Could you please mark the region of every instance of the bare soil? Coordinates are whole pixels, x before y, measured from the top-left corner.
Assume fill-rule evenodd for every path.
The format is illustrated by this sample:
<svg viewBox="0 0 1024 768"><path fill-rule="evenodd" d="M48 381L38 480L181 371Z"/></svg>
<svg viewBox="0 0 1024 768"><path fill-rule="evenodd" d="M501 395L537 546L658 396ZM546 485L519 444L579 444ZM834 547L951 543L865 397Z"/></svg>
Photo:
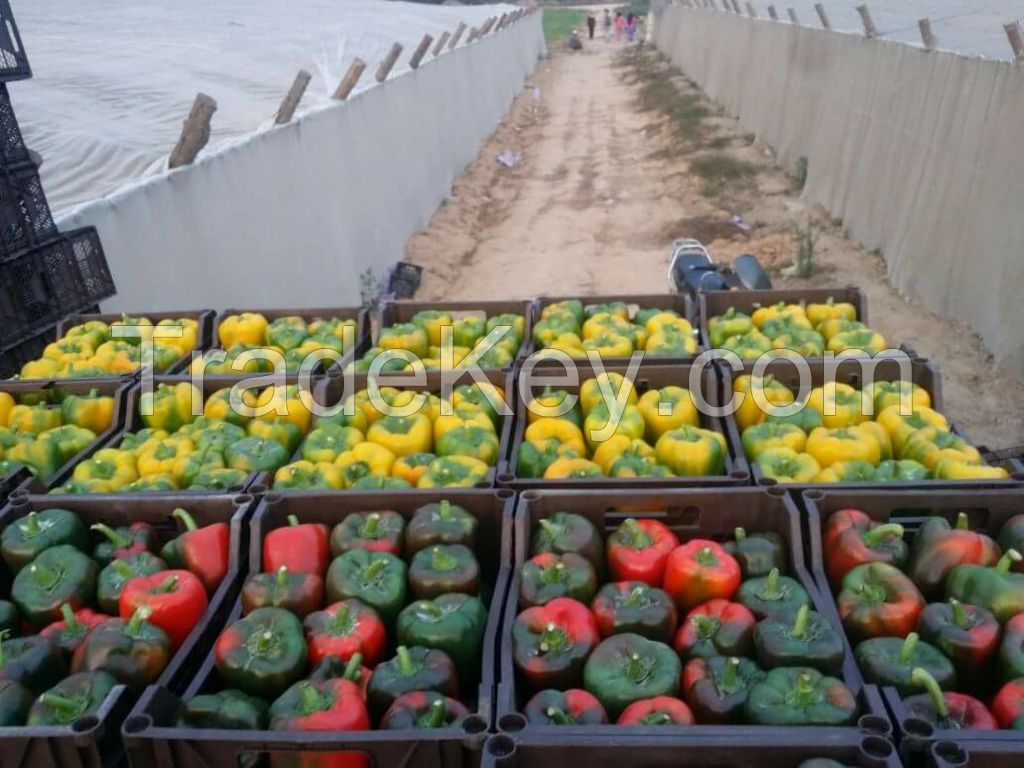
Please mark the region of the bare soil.
<svg viewBox="0 0 1024 768"><path fill-rule="evenodd" d="M906 342L941 367L946 412L975 442L994 448L1024 443L1024 384L996 370L979 337L965 326L910 304L887 285L883 259L845 235L841 223L801 199L798 183L776 166L774 155L654 52L625 53L621 46L598 40L579 53L558 50L540 64L533 78L474 162L455 183L452 194L427 227L407 243L407 259L426 268L417 299L524 298L555 294L650 293L667 291L667 259L672 240L684 236L702 239L716 260L727 261L742 253L754 253L769 270L775 287L858 286L867 293L870 324L893 345ZM814 231L814 266L808 278L798 278L788 269L797 255L797 227ZM520 164L510 170L495 160L506 149L521 154ZM750 230L740 229L729 221L736 214Z"/></svg>

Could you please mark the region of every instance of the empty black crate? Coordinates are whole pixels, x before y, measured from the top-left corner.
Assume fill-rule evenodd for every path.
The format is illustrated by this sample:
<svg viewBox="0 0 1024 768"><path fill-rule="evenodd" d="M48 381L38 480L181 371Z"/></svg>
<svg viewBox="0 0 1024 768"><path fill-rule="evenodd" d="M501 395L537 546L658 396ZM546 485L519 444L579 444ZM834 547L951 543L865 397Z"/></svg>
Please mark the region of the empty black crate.
<svg viewBox="0 0 1024 768"><path fill-rule="evenodd" d="M0 0L0 82L5 82L30 78L32 73L8 0Z"/></svg>
<svg viewBox="0 0 1024 768"><path fill-rule="evenodd" d="M30 331L20 339L9 344L0 350L0 379L10 378L18 374L25 363L38 359L48 344L56 340L56 323L41 325L38 330Z"/></svg>
<svg viewBox="0 0 1024 768"><path fill-rule="evenodd" d="M56 229L36 166L29 161L13 166L0 167L0 253L4 258L42 241L56 233Z"/></svg>

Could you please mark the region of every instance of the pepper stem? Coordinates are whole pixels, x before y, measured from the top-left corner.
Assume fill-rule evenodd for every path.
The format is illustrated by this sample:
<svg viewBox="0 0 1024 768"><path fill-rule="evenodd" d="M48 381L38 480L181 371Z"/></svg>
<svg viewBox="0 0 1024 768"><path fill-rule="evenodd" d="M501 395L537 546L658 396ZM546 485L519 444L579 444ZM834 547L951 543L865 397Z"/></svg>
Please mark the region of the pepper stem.
<svg viewBox="0 0 1024 768"><path fill-rule="evenodd" d="M743 541L747 536L745 529L742 527L736 527L734 530L734 538L737 543Z"/></svg>
<svg viewBox="0 0 1024 768"><path fill-rule="evenodd" d="M112 566L117 574L124 579L131 579L135 574L131 567L123 559L117 559L112 562Z"/></svg>
<svg viewBox="0 0 1024 768"><path fill-rule="evenodd" d="M29 535L34 537L40 533L41 529L36 512L30 512L26 517L25 522L25 526Z"/></svg>
<svg viewBox="0 0 1024 768"><path fill-rule="evenodd" d="M423 720L423 725L428 728L439 728L444 725L447 712L447 706L443 697L434 700L430 706L428 713Z"/></svg>
<svg viewBox="0 0 1024 768"><path fill-rule="evenodd" d="M804 707L813 703L813 694L814 688L811 676L810 674L805 673L798 676L795 692L795 701L798 706Z"/></svg>
<svg viewBox="0 0 1024 768"><path fill-rule="evenodd" d="M164 594L172 592L177 588L178 580L178 575L172 574L164 579L160 584L151 589L151 593L156 594Z"/></svg>
<svg viewBox="0 0 1024 768"><path fill-rule="evenodd" d="M60 609L65 625L65 629L70 630L77 630L79 625L74 612L70 604L65 602L61 604Z"/></svg>
<svg viewBox="0 0 1024 768"><path fill-rule="evenodd" d="M286 519L289 527L295 527L300 524L298 519L296 515L288 515Z"/></svg>
<svg viewBox="0 0 1024 768"><path fill-rule="evenodd" d="M637 522L634 518L627 518L622 524L624 543L630 547L636 549L643 549L651 546L651 538L648 534Z"/></svg>
<svg viewBox="0 0 1024 768"><path fill-rule="evenodd" d="M927 670L917 667L912 670L910 679L912 684L923 686L931 699L933 707L938 715L942 718L947 718L949 714L949 708L940 686L933 676Z"/></svg>
<svg viewBox="0 0 1024 768"><path fill-rule="evenodd" d="M406 646L399 646L396 650L396 655L400 673L404 676L411 676L415 671L415 666Z"/></svg>
<svg viewBox="0 0 1024 768"><path fill-rule="evenodd" d="M180 520L185 527L187 531L194 531L198 529L198 526L191 514L183 508L176 508L172 513L172 517Z"/></svg>
<svg viewBox="0 0 1024 768"><path fill-rule="evenodd" d="M380 519L380 515L374 512L367 515L361 529L360 534L362 538L371 539L376 538L378 534Z"/></svg>
<svg viewBox="0 0 1024 768"><path fill-rule="evenodd" d="M714 552L710 546L706 546L696 552L694 556L695 561L702 566L709 567L717 565L717 561Z"/></svg>
<svg viewBox="0 0 1024 768"><path fill-rule="evenodd" d="M363 657L361 653L357 652L352 655L347 663L342 676L344 679L356 682L361 675L361 664Z"/></svg>
<svg viewBox="0 0 1024 768"><path fill-rule="evenodd" d="M544 712L553 725L569 725L573 722L560 707L550 706Z"/></svg>
<svg viewBox="0 0 1024 768"><path fill-rule="evenodd" d="M28 567L30 573L34 578L37 583L46 585L54 583L58 577L56 570L42 565L37 562L33 562Z"/></svg>
<svg viewBox="0 0 1024 768"><path fill-rule="evenodd" d="M780 572L778 568L772 568L766 578L765 585L761 593L762 598L771 600L778 599L782 596L779 587Z"/></svg>
<svg viewBox="0 0 1024 768"><path fill-rule="evenodd" d="M730 657L727 662L721 678L720 690L726 693L730 693L735 689L738 678L738 669L740 665L740 659L736 657Z"/></svg>
<svg viewBox="0 0 1024 768"><path fill-rule="evenodd" d="M1002 556L995 567L998 573L1008 573L1013 563L1020 562L1022 559L1022 555L1015 549L1010 549Z"/></svg>
<svg viewBox="0 0 1024 768"><path fill-rule="evenodd" d="M448 518L451 512L451 505L450 501L446 500L441 500L439 503L438 516L441 520Z"/></svg>
<svg viewBox="0 0 1024 768"><path fill-rule="evenodd" d="M898 538L902 538L904 532L904 528L901 524L895 523L889 523L874 527L863 534L863 540L869 548L873 548L880 544L885 539L891 537Z"/></svg>
<svg viewBox="0 0 1024 768"><path fill-rule="evenodd" d="M340 603L333 617L333 625L336 630L344 630L348 622L350 610L348 604Z"/></svg>
<svg viewBox="0 0 1024 768"><path fill-rule="evenodd" d="M428 600L418 602L417 607L417 611L422 614L424 613L428 615L431 620L440 620L443 614L442 610L433 602Z"/></svg>
<svg viewBox="0 0 1024 768"><path fill-rule="evenodd" d="M279 566L276 576L276 581L278 586L283 588L287 586L289 573L286 565Z"/></svg>
<svg viewBox="0 0 1024 768"><path fill-rule="evenodd" d="M963 510L957 513L957 518L955 524L955 530L969 530L969 523L967 514Z"/></svg>
<svg viewBox="0 0 1024 768"><path fill-rule="evenodd" d="M541 519L537 523L550 538L555 539L563 534L563 526L546 519Z"/></svg>
<svg viewBox="0 0 1024 768"><path fill-rule="evenodd" d="M695 626L699 634L705 639L709 639L713 637L719 626L719 622L714 618L706 615L699 614L692 617L691 621Z"/></svg>
<svg viewBox="0 0 1024 768"><path fill-rule="evenodd" d="M967 613L966 609L961 602L952 597L949 601L952 617L952 623L959 628L966 628L970 622L970 618Z"/></svg>
<svg viewBox="0 0 1024 768"><path fill-rule="evenodd" d="M387 565L387 560L384 558L378 558L365 568L363 574L364 580L368 582L373 580L381 574Z"/></svg>
<svg viewBox="0 0 1024 768"><path fill-rule="evenodd" d="M795 620L790 633L793 638L802 639L806 634L809 615L809 605L803 604L798 610Z"/></svg>
<svg viewBox="0 0 1024 768"><path fill-rule="evenodd" d="M665 712L655 711L644 716L639 722L639 724L647 726L661 726L671 724L671 717L667 714Z"/></svg>
<svg viewBox="0 0 1024 768"><path fill-rule="evenodd" d="M74 699L50 692L46 692L41 694L38 700L40 703L59 713L60 720L67 722L74 720L84 708L83 706L84 700L78 699Z"/></svg>
<svg viewBox="0 0 1024 768"><path fill-rule="evenodd" d="M455 570L458 566L458 560L440 547L434 547L431 552L431 569L435 571L448 571Z"/></svg>
<svg viewBox="0 0 1024 768"><path fill-rule="evenodd" d="M632 588L623 602L624 606L629 607L640 607L643 603L646 590L646 585Z"/></svg>
<svg viewBox="0 0 1024 768"><path fill-rule="evenodd" d="M142 624L151 616L152 610L149 606L143 605L135 609L131 617L125 630L125 634L133 638L137 637L142 628Z"/></svg>
<svg viewBox="0 0 1024 768"><path fill-rule="evenodd" d="M634 653L627 659L625 670L627 676L632 680L638 682L642 681L647 676L649 669L649 664L638 653Z"/></svg>
<svg viewBox="0 0 1024 768"><path fill-rule="evenodd" d="M118 531L103 523L97 523L90 526L92 530L100 531L118 550L129 546L130 540Z"/></svg>
<svg viewBox="0 0 1024 768"><path fill-rule="evenodd" d="M538 650L542 653L547 653L563 649L568 641L568 636L562 628L552 622L546 625L539 637Z"/></svg>
<svg viewBox="0 0 1024 768"><path fill-rule="evenodd" d="M901 664L909 664L913 658L916 647L920 636L916 632L912 632L907 635L901 648L898 659Z"/></svg>
<svg viewBox="0 0 1024 768"><path fill-rule="evenodd" d="M299 693L300 699L299 706L304 716L323 710L323 698L320 693L314 685L309 683L305 683L300 688Z"/></svg>

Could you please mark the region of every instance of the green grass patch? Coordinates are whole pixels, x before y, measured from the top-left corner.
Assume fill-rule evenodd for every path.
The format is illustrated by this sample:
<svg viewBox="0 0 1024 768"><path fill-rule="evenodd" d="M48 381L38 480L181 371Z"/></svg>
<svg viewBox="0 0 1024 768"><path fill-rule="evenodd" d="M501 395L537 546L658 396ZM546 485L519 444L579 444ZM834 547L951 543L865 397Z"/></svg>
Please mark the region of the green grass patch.
<svg viewBox="0 0 1024 768"><path fill-rule="evenodd" d="M581 10L560 8L554 9L549 8L543 10L542 22L546 43L550 44L567 39L572 30L577 29L582 36L586 23L587 13Z"/></svg>

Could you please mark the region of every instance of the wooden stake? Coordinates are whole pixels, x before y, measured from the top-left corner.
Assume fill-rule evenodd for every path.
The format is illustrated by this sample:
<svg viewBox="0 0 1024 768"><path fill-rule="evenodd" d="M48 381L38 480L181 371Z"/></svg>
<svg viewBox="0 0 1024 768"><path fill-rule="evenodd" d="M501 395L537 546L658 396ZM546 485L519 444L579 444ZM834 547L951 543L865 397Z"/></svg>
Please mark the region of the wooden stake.
<svg viewBox="0 0 1024 768"><path fill-rule="evenodd" d="M831 29L831 25L825 11L824 5L820 3L816 3L814 7L818 15L822 25L826 29Z"/></svg>
<svg viewBox="0 0 1024 768"><path fill-rule="evenodd" d="M292 85L284 98L275 118L275 124L286 124L291 120L302 97L311 79L311 74L305 70L300 70L297 75Z"/></svg>
<svg viewBox="0 0 1024 768"><path fill-rule="evenodd" d="M471 29L466 41L467 46L474 41L478 37L479 33L479 29L475 27Z"/></svg>
<svg viewBox="0 0 1024 768"><path fill-rule="evenodd" d="M467 25L460 22L453 36L449 45L450 50L454 49L458 44L460 39L465 32Z"/></svg>
<svg viewBox="0 0 1024 768"><path fill-rule="evenodd" d="M795 10L793 7L788 7L787 10L788 15L792 24L800 24Z"/></svg>
<svg viewBox="0 0 1024 768"><path fill-rule="evenodd" d="M1024 39L1022 36L1021 28L1018 22L1015 20L1004 25L1004 29L1015 57L1015 61L1024 61Z"/></svg>
<svg viewBox="0 0 1024 768"><path fill-rule="evenodd" d="M202 93L198 93L193 103L188 116L184 122L181 134L177 144L171 154L168 163L170 169L191 164L198 154L209 141L211 117L217 109L217 101Z"/></svg>
<svg viewBox="0 0 1024 768"><path fill-rule="evenodd" d="M877 30L875 26L868 7L866 3L855 7L860 16L864 27L865 35L868 38L873 38L877 36Z"/></svg>
<svg viewBox="0 0 1024 768"><path fill-rule="evenodd" d="M748 15L753 18L757 18L758 15L752 3L748 0L746 3L746 7Z"/></svg>
<svg viewBox="0 0 1024 768"><path fill-rule="evenodd" d="M345 101L348 97L361 77L367 66L366 63L357 57L352 62L348 70L338 85L332 97L335 100Z"/></svg>
<svg viewBox="0 0 1024 768"><path fill-rule="evenodd" d="M410 67L413 69L417 69L420 64L422 59L426 54L430 46L433 41L433 37L429 34L425 34L419 45L414 52L410 60Z"/></svg>
<svg viewBox="0 0 1024 768"><path fill-rule="evenodd" d="M767 9L770 18L775 21L778 21L779 19L776 8L772 5L769 5Z"/></svg>
<svg viewBox="0 0 1024 768"><path fill-rule="evenodd" d="M379 66L376 74L376 78L379 83L383 83L386 79L391 70L397 61L403 50L403 46L396 42L392 46L385 58Z"/></svg>
<svg viewBox="0 0 1024 768"><path fill-rule="evenodd" d="M481 30L479 37L483 37L490 33L493 26L496 22L496 17L490 17L485 23Z"/></svg>
<svg viewBox="0 0 1024 768"><path fill-rule="evenodd" d="M928 18L921 18L918 22L920 32L925 49L929 51L933 50L936 46L936 39L934 35Z"/></svg>
<svg viewBox="0 0 1024 768"><path fill-rule="evenodd" d="M738 0L732 0L733 7L734 11L737 15L742 15L742 10L739 4Z"/></svg>
<svg viewBox="0 0 1024 768"><path fill-rule="evenodd" d="M436 57L441 53L451 36L448 31L444 31L438 40L432 51L433 56Z"/></svg>
<svg viewBox="0 0 1024 768"><path fill-rule="evenodd" d="M509 15L507 14L502 14L496 26L495 31L502 29L505 25Z"/></svg>

